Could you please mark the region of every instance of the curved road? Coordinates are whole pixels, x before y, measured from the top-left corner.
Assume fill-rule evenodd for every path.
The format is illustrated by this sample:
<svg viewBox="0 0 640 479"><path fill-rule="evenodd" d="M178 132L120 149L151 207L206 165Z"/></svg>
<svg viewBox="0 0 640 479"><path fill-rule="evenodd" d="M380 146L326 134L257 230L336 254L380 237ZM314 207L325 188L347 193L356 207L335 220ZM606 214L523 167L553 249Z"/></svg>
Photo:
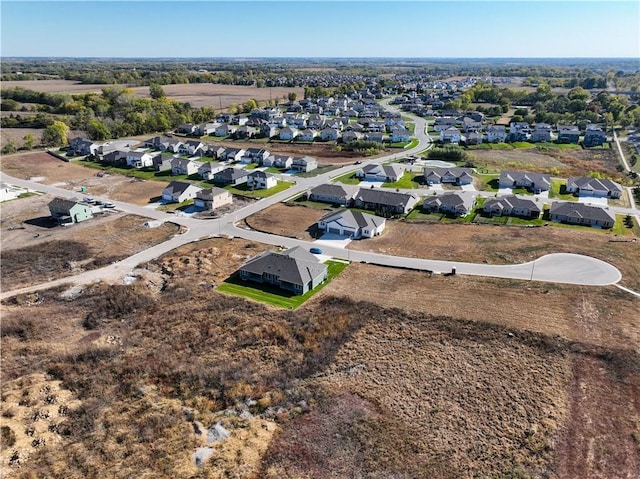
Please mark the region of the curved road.
<svg viewBox="0 0 640 479"><path fill-rule="evenodd" d="M119 210L157 220L171 221L187 228L186 232L106 267L16 290L0 293L0 300L21 293L31 292L69 283L88 284L107 278L122 278L140 264L154 259L169 251L187 243L210 237L222 236L237 237L273 245L289 247L296 246L311 247L314 243L281 236L263 233L238 227L237 222L274 204L296 195L316 185L327 182L332 178L359 169L363 165L346 165L330 172L310 178L296 178L297 184L291 188L270 197L257 201L222 218L213 220L199 220L188 217L160 212L152 209L117 201L112 201ZM336 258L387 266L443 273L451 272L454 267L457 274L584 285L601 286L618 283L622 274L612 265L591 257L573 254L551 254L528 263L512 265L495 265L401 257L352 250L322 245L325 253ZM416 117L415 135L419 141L419 145L412 149L364 161L361 164L378 163L396 159L422 151L430 140L426 132L426 120ZM0 181L67 198L77 197L80 193L56 187L19 179L0 173Z"/></svg>

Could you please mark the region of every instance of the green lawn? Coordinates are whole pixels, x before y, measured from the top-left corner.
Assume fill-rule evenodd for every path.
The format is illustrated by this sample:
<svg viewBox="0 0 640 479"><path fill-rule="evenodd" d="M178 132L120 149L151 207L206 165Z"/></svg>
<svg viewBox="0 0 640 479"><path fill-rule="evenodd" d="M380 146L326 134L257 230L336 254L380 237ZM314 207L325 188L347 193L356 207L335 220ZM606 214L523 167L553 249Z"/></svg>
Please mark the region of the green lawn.
<svg viewBox="0 0 640 479"><path fill-rule="evenodd" d="M637 223L634 217L630 217L632 222L627 223L626 219L627 215L621 215L616 215L616 220L613 227L610 231L615 234L622 236L631 235L640 236L640 228Z"/></svg>
<svg viewBox="0 0 640 479"><path fill-rule="evenodd" d="M301 173L297 173L296 176L303 177L314 177L328 172L337 169L341 167L341 165L333 165L324 165L320 166L316 169L308 172Z"/></svg>
<svg viewBox="0 0 640 479"><path fill-rule="evenodd" d="M480 188L481 191L498 191L499 187L499 179L500 175L494 174L484 174L476 176L481 183Z"/></svg>
<svg viewBox="0 0 640 479"><path fill-rule="evenodd" d="M250 190L246 183L235 186L226 186L223 188L236 195L254 198L266 198L292 187L294 183L278 180L277 185L271 188L267 189Z"/></svg>
<svg viewBox="0 0 640 479"><path fill-rule="evenodd" d="M571 201L577 201L577 199L574 195L570 193L566 193L566 180L552 179L548 197L551 199L559 199Z"/></svg>
<svg viewBox="0 0 640 479"><path fill-rule="evenodd" d="M419 142L418 139L412 139L405 147L405 149L411 149L417 146L418 146Z"/></svg>
<svg viewBox="0 0 640 479"><path fill-rule="evenodd" d="M168 211L181 210L186 208L194 203L194 199L188 199L181 203L169 203L161 205L156 208L156 210L165 212Z"/></svg>
<svg viewBox="0 0 640 479"><path fill-rule="evenodd" d="M403 175L399 180L395 182L391 182L383 183L381 187L388 188L396 188L407 189L418 188L419 184L415 180L416 177L422 175L415 175L409 171L405 171Z"/></svg>
<svg viewBox="0 0 640 479"><path fill-rule="evenodd" d="M247 170L253 170L260 166L259 165L258 163L252 163L244 165L244 169Z"/></svg>
<svg viewBox="0 0 640 479"><path fill-rule="evenodd" d="M347 173L347 174L331 179L335 182L338 182L349 185L357 185L361 182L360 181L359 179L355 177L355 173Z"/></svg>
<svg viewBox="0 0 640 479"><path fill-rule="evenodd" d="M348 263L330 260L326 262L328 269L328 279L323 283L312 290L302 295L296 295L269 285L240 280L238 272L234 274L217 287L218 291L225 293L244 297L252 300L269 304L281 308L294 309L300 306L319 291L348 266Z"/></svg>
<svg viewBox="0 0 640 479"><path fill-rule="evenodd" d="M563 143L543 142L535 143L535 147L539 149L582 149L582 146L580 144L568 143Z"/></svg>

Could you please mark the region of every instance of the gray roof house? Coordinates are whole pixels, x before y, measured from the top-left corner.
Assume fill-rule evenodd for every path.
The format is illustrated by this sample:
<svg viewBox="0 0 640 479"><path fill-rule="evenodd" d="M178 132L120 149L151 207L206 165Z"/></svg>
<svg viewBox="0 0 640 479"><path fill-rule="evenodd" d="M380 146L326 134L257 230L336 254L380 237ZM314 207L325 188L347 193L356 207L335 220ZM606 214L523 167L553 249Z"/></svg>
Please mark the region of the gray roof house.
<svg viewBox="0 0 640 479"><path fill-rule="evenodd" d="M194 206L208 210L213 210L219 207L229 204L233 202L232 194L227 190L220 188L214 187L201 190L197 192L194 201Z"/></svg>
<svg viewBox="0 0 640 479"><path fill-rule="evenodd" d="M358 211L345 209L331 212L321 218L317 224L318 228L327 232L350 237L354 239L365 238L370 238L379 235L384 229L386 225L385 218Z"/></svg>
<svg viewBox="0 0 640 479"><path fill-rule="evenodd" d="M48 205L52 219L54 219L60 224L71 224L80 222L92 218L93 216L91 207L87 204L59 197L55 197Z"/></svg>
<svg viewBox="0 0 640 479"><path fill-rule="evenodd" d="M615 215L603 208L575 202L553 202L550 209L550 217L551 221L573 224L595 226L605 228L612 228L615 222Z"/></svg>
<svg viewBox="0 0 640 479"><path fill-rule="evenodd" d="M549 174L532 173L519 171L502 171L499 180L499 188L511 188L518 187L525 188L535 193L539 193L543 191L548 191L550 187L550 183L551 179Z"/></svg>
<svg viewBox="0 0 640 479"><path fill-rule="evenodd" d="M574 193L580 196L602 197L611 198L620 198L622 191L621 185L609 179L602 179L587 177L571 177L567 179L566 191L570 193Z"/></svg>
<svg viewBox="0 0 640 479"><path fill-rule="evenodd" d="M267 251L252 258L239 269L240 278L245 281L251 281L270 284L284 290L299 295L306 293L328 279L328 269L327 265L320 263L317 257L300 247L294 247L280 253L273 251Z"/></svg>
<svg viewBox="0 0 640 479"><path fill-rule="evenodd" d="M310 190L309 196L309 200L346 206L350 205L356 193L357 189L346 185L336 184L321 184Z"/></svg>
<svg viewBox="0 0 640 479"><path fill-rule="evenodd" d="M356 177L362 178L369 180L388 182L395 182L403 176L404 171L399 165L388 165L370 164L355 172Z"/></svg>
<svg viewBox="0 0 640 479"><path fill-rule="evenodd" d="M375 211L386 216L396 214L408 213L415 205L420 200L417 194L407 194L371 188L361 188L356 194L354 199L356 207Z"/></svg>
<svg viewBox="0 0 640 479"><path fill-rule="evenodd" d="M470 213L473 208L475 201L475 192L459 191L461 192L448 192L432 197L426 198L423 204L423 208L425 211L432 212L436 211L442 213L459 216L465 216Z"/></svg>
<svg viewBox="0 0 640 479"><path fill-rule="evenodd" d="M186 200L195 198L197 192L203 189L190 183L177 181L172 181L162 190L162 198L164 201L181 203Z"/></svg>
<svg viewBox="0 0 640 479"><path fill-rule="evenodd" d="M229 167L217 172L213 175L213 179L214 184L229 185L238 185L247 182L247 178L249 173L247 170Z"/></svg>
<svg viewBox="0 0 640 479"><path fill-rule="evenodd" d="M491 216L512 216L530 218L538 218L541 211L537 204L532 200L519 198L514 195L508 195L497 198L491 198L486 200L483 207L483 211Z"/></svg>
<svg viewBox="0 0 640 479"><path fill-rule="evenodd" d="M423 174L426 184L452 183L458 185L470 184L473 181L472 170L468 168L450 168L426 167Z"/></svg>
<svg viewBox="0 0 640 479"><path fill-rule="evenodd" d="M305 172L312 171L318 167L317 162L314 158L306 156L304 157L294 157L292 161L291 168L296 171Z"/></svg>

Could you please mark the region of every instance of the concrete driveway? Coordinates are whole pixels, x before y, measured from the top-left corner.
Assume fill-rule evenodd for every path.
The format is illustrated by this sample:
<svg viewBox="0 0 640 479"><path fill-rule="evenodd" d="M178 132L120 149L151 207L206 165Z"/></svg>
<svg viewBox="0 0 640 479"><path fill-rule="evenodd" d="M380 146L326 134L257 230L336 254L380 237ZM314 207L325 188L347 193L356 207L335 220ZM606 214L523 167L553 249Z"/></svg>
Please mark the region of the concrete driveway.
<svg viewBox="0 0 640 479"><path fill-rule="evenodd" d="M578 198L577 202L581 203L599 206L608 206L608 203L607 198L601 197L593 197L583 196Z"/></svg>

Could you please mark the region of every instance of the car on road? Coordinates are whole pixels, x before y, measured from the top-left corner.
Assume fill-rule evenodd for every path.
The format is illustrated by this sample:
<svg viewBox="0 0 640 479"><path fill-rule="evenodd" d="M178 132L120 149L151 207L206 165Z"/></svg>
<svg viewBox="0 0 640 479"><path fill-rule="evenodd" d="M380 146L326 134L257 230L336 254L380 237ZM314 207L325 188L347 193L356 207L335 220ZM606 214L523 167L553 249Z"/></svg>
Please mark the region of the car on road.
<svg viewBox="0 0 640 479"><path fill-rule="evenodd" d="M114 203L106 201L103 201L102 203L102 207L105 208L115 208L116 205Z"/></svg>
<svg viewBox="0 0 640 479"><path fill-rule="evenodd" d="M316 247L311 247L309 251L313 254L322 254L322 250L320 248Z"/></svg>
<svg viewBox="0 0 640 479"><path fill-rule="evenodd" d="M87 196L83 198L83 202L85 203L92 204L95 202L95 199L91 197Z"/></svg>

